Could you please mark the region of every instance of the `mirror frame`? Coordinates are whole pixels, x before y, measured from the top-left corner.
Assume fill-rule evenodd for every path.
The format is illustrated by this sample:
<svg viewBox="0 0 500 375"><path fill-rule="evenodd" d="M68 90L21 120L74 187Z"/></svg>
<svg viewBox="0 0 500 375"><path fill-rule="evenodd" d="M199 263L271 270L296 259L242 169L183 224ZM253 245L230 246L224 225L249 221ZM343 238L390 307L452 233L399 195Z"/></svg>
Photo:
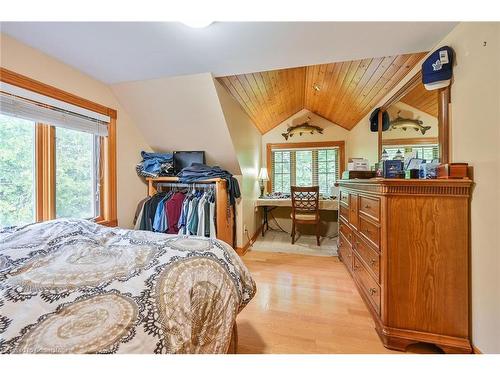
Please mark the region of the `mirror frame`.
<svg viewBox="0 0 500 375"><path fill-rule="evenodd" d="M441 163L445 164L450 162L450 111L449 106L451 101L450 96L450 92L451 84L445 88L438 89L438 133L439 155L440 164ZM390 98L382 105L378 115L378 157L381 161L382 153L382 115L390 106L396 103L420 83L422 82L422 73L420 69L410 80L406 83Z"/></svg>

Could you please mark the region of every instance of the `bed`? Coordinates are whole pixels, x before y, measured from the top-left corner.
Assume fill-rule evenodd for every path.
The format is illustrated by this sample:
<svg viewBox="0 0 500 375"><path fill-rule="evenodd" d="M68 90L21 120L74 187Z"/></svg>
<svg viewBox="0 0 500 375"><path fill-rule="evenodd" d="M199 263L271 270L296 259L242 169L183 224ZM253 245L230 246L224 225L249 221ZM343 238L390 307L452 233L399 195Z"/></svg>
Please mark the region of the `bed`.
<svg viewBox="0 0 500 375"><path fill-rule="evenodd" d="M256 287L251 275L235 251L224 242L207 238L170 235L148 232L105 227L85 220L60 219L46 222L0 230L0 353L226 353L235 349L235 317L255 295Z"/></svg>

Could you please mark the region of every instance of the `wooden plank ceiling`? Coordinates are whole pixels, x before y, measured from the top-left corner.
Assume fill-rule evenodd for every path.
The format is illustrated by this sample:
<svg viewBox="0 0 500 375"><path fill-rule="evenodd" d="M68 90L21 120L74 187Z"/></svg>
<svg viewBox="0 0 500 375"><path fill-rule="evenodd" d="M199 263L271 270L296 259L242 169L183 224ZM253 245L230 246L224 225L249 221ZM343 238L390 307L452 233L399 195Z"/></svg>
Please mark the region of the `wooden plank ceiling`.
<svg viewBox="0 0 500 375"><path fill-rule="evenodd" d="M400 101L411 106L432 116L438 118L438 91L434 90L430 91L425 89L424 85L420 83L413 89L403 97Z"/></svg>
<svg viewBox="0 0 500 375"><path fill-rule="evenodd" d="M426 52L317 65L222 77L216 78L239 103L252 120L261 133L266 133L297 112L305 108L349 130L357 124L427 53Z"/></svg>

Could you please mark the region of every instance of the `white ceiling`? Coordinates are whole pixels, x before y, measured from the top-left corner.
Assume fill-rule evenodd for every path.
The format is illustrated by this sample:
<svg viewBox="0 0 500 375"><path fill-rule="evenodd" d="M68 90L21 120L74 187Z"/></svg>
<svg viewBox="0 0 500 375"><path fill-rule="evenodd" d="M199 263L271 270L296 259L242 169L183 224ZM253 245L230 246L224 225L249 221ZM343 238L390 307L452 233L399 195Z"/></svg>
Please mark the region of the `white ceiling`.
<svg viewBox="0 0 500 375"><path fill-rule="evenodd" d="M216 76L221 76L373 57L377 57L424 51L429 50L457 24L449 22L380 22L376 23L364 22L216 22L207 28L193 29L179 23L165 22L148 23L144 22L65 23L47 22L1 22L0 27L1 31L70 65L106 83L112 83L207 72L211 72Z"/></svg>

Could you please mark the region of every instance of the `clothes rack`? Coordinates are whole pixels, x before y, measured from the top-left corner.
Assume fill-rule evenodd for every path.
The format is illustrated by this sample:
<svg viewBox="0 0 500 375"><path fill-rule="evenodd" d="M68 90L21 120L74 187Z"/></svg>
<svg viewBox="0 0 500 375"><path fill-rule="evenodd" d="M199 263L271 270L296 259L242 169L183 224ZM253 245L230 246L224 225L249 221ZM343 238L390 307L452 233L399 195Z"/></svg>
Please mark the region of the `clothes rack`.
<svg viewBox="0 0 500 375"><path fill-rule="evenodd" d="M172 189L180 188L189 189L197 188L198 189L214 189L215 193L216 207L216 228L217 238L225 242L234 247L234 234L233 230L234 222L233 218L234 214L234 210L230 206L227 198L228 196L226 180L219 178L214 178L196 182L194 183L180 183L178 177L159 177L155 178L146 178L148 185L147 196L152 196L165 187Z"/></svg>
<svg viewBox="0 0 500 375"><path fill-rule="evenodd" d="M162 182L160 181L156 183L156 191L161 190L157 188L160 187L166 187L172 189L192 189L211 190L215 190L215 183L192 183Z"/></svg>

